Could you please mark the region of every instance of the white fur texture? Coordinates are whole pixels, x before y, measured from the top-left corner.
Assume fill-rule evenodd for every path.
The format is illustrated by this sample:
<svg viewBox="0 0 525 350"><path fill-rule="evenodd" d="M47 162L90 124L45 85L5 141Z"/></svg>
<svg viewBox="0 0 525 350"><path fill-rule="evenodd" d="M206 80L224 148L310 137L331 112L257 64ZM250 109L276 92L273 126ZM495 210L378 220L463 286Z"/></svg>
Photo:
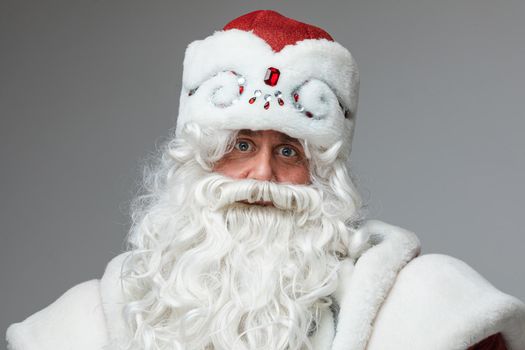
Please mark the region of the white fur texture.
<svg viewBox="0 0 525 350"><path fill-rule="evenodd" d="M356 236L362 235L364 240L370 247L363 247L363 252L356 263L350 278L342 274L345 270L341 271L340 282L336 297L340 304L340 310L336 336L333 343L332 350L364 350L372 330L372 324L378 311L395 281L398 273L409 261L419 254L420 246L418 239L412 232L376 220L372 220L363 225ZM394 323L389 327L395 327Z"/></svg>
<svg viewBox="0 0 525 350"><path fill-rule="evenodd" d="M181 92L177 132L188 122L196 122L206 127L235 130L244 129L258 130L271 129L283 132L293 137L304 139L313 144L328 147L341 140L350 145L352 137L357 106L359 80L357 67L353 58L348 50L339 44L325 39L309 39L287 46L279 52L274 52L266 42L251 32L232 29L225 31L218 31L203 40L194 41L187 48L184 61L183 87ZM278 84L273 87L266 85L263 80L268 67L278 68L281 74ZM312 112L313 117L309 118L294 106L293 92L299 92L299 102L305 110ZM246 80L244 92L239 95L236 76L229 71L234 71ZM262 94L253 104L248 103L255 90L261 90ZM268 109L262 108L265 102L263 97L267 94L273 96ZM281 90L284 105L280 107L274 93ZM352 117L345 119L339 103L347 109ZM189 91L198 88L192 96L188 96Z"/></svg>
<svg viewBox="0 0 525 350"><path fill-rule="evenodd" d="M108 343L108 349L115 350L124 349L129 340L131 335L124 318L125 297L124 296L122 276L124 261L128 258L130 253L126 252L112 259L108 264L100 281L100 294L107 322L107 327L109 336Z"/></svg>
<svg viewBox="0 0 525 350"><path fill-rule="evenodd" d="M358 275L350 263L339 271L341 287L336 296L341 306L337 329L337 339L333 339L334 321L329 313L323 315L319 332L314 338L315 350L341 349L348 350L358 350L365 344L367 350L401 349L464 350L469 346L494 333L502 332L509 350L525 350L525 305L520 301L499 291L462 261L444 255L424 255L414 259L403 268L390 289L391 278L383 279L383 274ZM90 350L115 350L128 336L122 314L124 302L120 280L122 265L127 253L119 256L110 262L100 282L100 296L98 281L89 281L74 287L51 305L20 323L12 325L7 331L7 338L12 350L54 350L59 349ZM377 293L373 293L368 300L366 286L375 285L382 291L390 288L371 328L369 324L356 327L345 315L350 313L353 320L368 320L377 304ZM376 250L370 252L376 262L395 255L396 246L384 241L375 245ZM366 334L368 326L372 332L369 337L358 344L351 338L354 333ZM347 302L353 293L369 307L359 307ZM359 259L355 269L366 269L366 253ZM351 283L354 278L363 278L363 284ZM392 226L374 221L372 228L382 224L393 230ZM375 232L368 230L367 236L375 236ZM381 266L376 264L374 270Z"/></svg>
<svg viewBox="0 0 525 350"><path fill-rule="evenodd" d="M520 301L499 291L480 275L462 261L445 255L433 254L419 257L411 261L400 273L374 324L374 330L367 349L372 350L390 349L394 350L415 349L440 350L464 350L491 335L501 332L509 350L525 350L525 305Z"/></svg>
<svg viewBox="0 0 525 350"><path fill-rule="evenodd" d="M6 338L10 350L54 350L58 349L91 350L105 350L108 343L108 330L105 318L104 311L100 295L100 284L98 280L92 280L80 284L70 289L53 303L44 309L32 315L22 322L11 325L8 329Z"/></svg>

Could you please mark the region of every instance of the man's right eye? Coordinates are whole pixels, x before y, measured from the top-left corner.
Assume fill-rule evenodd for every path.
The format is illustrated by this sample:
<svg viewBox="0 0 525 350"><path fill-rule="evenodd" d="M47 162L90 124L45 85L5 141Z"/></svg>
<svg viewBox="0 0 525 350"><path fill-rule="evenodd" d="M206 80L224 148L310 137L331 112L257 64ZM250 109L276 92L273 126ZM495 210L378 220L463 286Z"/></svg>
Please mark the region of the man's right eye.
<svg viewBox="0 0 525 350"><path fill-rule="evenodd" d="M247 152L252 150L253 148L252 144L250 142L242 140L239 140L235 145L235 149L236 149L242 152Z"/></svg>

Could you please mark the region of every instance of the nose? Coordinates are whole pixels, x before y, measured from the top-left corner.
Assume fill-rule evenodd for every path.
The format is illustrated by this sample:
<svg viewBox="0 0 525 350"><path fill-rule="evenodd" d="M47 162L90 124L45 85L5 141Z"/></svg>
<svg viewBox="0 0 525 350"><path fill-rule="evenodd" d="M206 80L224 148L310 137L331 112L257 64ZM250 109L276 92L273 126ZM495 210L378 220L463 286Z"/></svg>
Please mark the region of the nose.
<svg viewBox="0 0 525 350"><path fill-rule="evenodd" d="M256 156L249 160L250 164L248 164L248 170L246 178L262 181L275 181L276 177L275 168L273 162L272 155L271 151L266 150L259 152Z"/></svg>

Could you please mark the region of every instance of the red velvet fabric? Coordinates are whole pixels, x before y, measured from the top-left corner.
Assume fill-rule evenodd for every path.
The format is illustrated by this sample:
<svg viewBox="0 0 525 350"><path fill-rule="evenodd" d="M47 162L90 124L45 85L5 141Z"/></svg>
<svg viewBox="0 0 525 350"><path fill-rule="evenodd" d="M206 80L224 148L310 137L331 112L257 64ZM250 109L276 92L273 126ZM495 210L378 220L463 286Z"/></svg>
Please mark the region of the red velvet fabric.
<svg viewBox="0 0 525 350"><path fill-rule="evenodd" d="M488 337L482 341L468 348L467 350L507 350L507 348L504 340L501 334L502 333L498 333Z"/></svg>
<svg viewBox="0 0 525 350"><path fill-rule="evenodd" d="M319 39L323 38L333 42L334 40L327 32L320 28L312 25L300 22L290 18L286 17L275 11L269 10L257 10L241 16L231 21L224 26L223 30L236 29L247 31L251 31L258 36L267 42L275 52L279 52L287 45L292 45L299 41L307 39Z"/></svg>

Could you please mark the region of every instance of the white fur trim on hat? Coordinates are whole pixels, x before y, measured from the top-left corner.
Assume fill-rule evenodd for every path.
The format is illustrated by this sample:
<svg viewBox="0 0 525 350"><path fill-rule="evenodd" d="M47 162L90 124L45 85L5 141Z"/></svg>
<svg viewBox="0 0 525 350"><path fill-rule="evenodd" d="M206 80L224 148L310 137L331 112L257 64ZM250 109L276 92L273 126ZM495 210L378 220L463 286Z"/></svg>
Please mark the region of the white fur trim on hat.
<svg viewBox="0 0 525 350"><path fill-rule="evenodd" d="M279 52L273 51L269 44L252 32L235 29L216 32L203 40L194 41L187 48L184 61L183 85L181 93L177 131L178 135L186 123L195 122L208 127L233 130L244 129L258 130L273 129L318 145L329 146L340 140L351 143L357 105L359 78L355 62L349 51L338 43L324 39L306 39L285 47ZM264 83L265 73L270 66L280 70L279 82L274 87ZM262 93L253 103L248 103L257 89ZM280 105L275 94L280 91L284 103ZM265 109L265 94L270 96L269 107ZM239 78L243 81L243 93L239 92ZM293 93L298 93L298 101L294 100Z"/></svg>

